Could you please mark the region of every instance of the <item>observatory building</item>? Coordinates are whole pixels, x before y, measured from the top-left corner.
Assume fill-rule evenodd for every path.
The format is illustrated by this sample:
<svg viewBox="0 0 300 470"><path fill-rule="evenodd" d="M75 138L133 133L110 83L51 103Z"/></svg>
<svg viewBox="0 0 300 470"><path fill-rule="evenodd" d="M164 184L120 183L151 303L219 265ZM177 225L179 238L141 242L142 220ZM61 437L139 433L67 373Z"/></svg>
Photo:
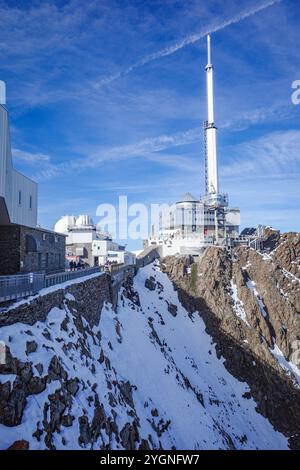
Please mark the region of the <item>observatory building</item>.
<svg viewBox="0 0 300 470"><path fill-rule="evenodd" d="M112 236L97 229L92 218L87 214L83 214L78 216L70 215L65 215L57 221L54 227L55 232L66 235L66 260L71 261L79 262L87 266L98 266L109 264L124 264L126 265L135 264L135 255L131 252L127 251L126 247L112 240Z"/></svg>
<svg viewBox="0 0 300 470"><path fill-rule="evenodd" d="M150 238L146 241L146 245L154 245L159 247L162 256L181 254L199 255L205 247L210 245L231 246L239 236L240 216L240 209L228 207L228 195L220 192L219 183L217 149L217 128L215 124L214 109L214 95L213 76L214 70L211 58L211 40L208 34L207 41L208 60L206 68L207 108L207 119L204 123L205 182L205 195L198 199L188 193L172 206L167 206L160 211L159 224L159 231L157 235L152 233Z"/></svg>

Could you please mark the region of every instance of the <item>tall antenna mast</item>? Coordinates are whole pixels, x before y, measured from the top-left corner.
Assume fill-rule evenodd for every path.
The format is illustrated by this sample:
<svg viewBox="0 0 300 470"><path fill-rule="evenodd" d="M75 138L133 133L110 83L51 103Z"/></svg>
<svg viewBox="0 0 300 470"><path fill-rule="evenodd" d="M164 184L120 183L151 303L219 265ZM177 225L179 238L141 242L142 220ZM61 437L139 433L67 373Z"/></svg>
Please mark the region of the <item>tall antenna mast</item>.
<svg viewBox="0 0 300 470"><path fill-rule="evenodd" d="M209 34L207 37L207 48L208 62L206 68L207 97L207 106L208 118L205 124L206 142L206 155L207 173L206 188L207 194L213 194L217 195L219 192L218 169L216 139L216 131L217 129L214 122L214 100L213 77L213 67L211 59L211 39Z"/></svg>
<svg viewBox="0 0 300 470"><path fill-rule="evenodd" d="M207 37L207 45L208 61L208 65L211 65L212 64L211 57L211 38L209 34Z"/></svg>

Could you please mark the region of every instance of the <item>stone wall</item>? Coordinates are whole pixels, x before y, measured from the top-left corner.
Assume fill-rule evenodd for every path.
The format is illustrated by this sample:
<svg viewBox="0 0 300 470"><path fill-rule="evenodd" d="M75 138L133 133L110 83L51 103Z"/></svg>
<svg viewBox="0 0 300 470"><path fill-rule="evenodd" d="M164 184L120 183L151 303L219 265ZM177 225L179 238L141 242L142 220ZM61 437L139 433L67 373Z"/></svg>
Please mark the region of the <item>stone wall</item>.
<svg viewBox="0 0 300 470"><path fill-rule="evenodd" d="M21 226L21 261L23 261L23 266L21 266L21 272L28 272L33 271L35 272L44 271L47 273L56 272L65 269L65 237L66 236L49 231ZM37 246L37 252L26 251L26 236L32 236L36 240Z"/></svg>
<svg viewBox="0 0 300 470"><path fill-rule="evenodd" d="M18 273L20 270L20 225L9 225L7 226L0 226L0 250L1 254L0 261L0 275L6 275Z"/></svg>
<svg viewBox="0 0 300 470"><path fill-rule="evenodd" d="M2 312L0 316L0 328L9 325L19 322L32 325L38 321L45 321L50 310L54 307L59 307L63 306L63 302L67 294L69 294L68 299L74 310L88 321L91 326L99 322L101 309L105 301L111 301L111 283L110 276L105 273L101 273L103 274L78 282L78 280L65 288L57 286L57 289L51 288L51 291L47 293L47 288L38 295L23 303L17 304L15 308L11 307L7 312Z"/></svg>
<svg viewBox="0 0 300 470"><path fill-rule="evenodd" d="M0 266L0 275L7 275L19 273L34 272L44 272L49 273L64 270L65 266L65 236L50 231L37 228L32 228L20 225L13 224L0 227L0 247L1 251ZM30 237L30 243L27 242Z"/></svg>

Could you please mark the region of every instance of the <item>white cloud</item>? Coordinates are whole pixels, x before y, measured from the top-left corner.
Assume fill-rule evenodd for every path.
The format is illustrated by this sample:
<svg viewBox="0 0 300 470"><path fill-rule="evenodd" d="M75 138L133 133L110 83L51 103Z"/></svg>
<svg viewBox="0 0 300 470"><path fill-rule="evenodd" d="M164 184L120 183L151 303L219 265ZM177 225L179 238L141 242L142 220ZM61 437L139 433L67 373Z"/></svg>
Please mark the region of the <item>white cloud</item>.
<svg viewBox="0 0 300 470"><path fill-rule="evenodd" d="M171 45L159 50L159 51L149 54L144 57L130 66L114 74L102 78L94 83L94 87L97 89L102 87L122 77L127 75L136 69L142 67L142 66L159 59L170 55L187 46L195 43L209 34L219 31L227 27L240 22L247 18L252 16L282 1L283 0L270 0L238 14L228 19L216 24L211 25L202 29L200 32L187 36Z"/></svg>
<svg viewBox="0 0 300 470"><path fill-rule="evenodd" d="M50 160L50 156L42 153L34 153L15 148L13 148L12 151L13 158L18 161L22 161L25 162L29 164L34 164L40 162L49 162Z"/></svg>
<svg viewBox="0 0 300 470"><path fill-rule="evenodd" d="M300 130L289 130L269 133L259 138L248 141L231 147L227 149L231 155L230 163L223 165L221 172L223 177L243 177L261 175L269 178L273 176L300 172Z"/></svg>
<svg viewBox="0 0 300 470"><path fill-rule="evenodd" d="M99 166L103 163L109 161L117 161L135 158L143 158L154 159L153 154L166 150L170 148L182 146L196 142L201 139L202 132L201 128L193 128L186 131L169 135L165 134L157 137L144 139L133 144L113 147L107 149L103 148L93 152L89 155L85 157L65 163L54 165L49 164L45 169L37 173L33 178L39 181L51 179L58 176L71 169L78 172ZM173 157L173 164L169 158L166 163L175 165ZM163 164L164 155L160 154L160 159ZM182 167L182 161L178 162Z"/></svg>
<svg viewBox="0 0 300 470"><path fill-rule="evenodd" d="M188 145L202 141L202 130L199 126L179 133L162 135L152 138L148 138L132 144L94 150L89 155L63 163L55 165L48 163L43 170L32 176L39 181L48 180L63 174L69 170L79 173L89 168L96 168L107 162L127 160L138 158L144 158L155 163L172 167L190 172L195 162L190 155L163 153L170 149ZM221 172L222 177L233 178L239 178L249 175L261 175L269 177L285 173L300 171L300 130L268 133L262 137L231 146L224 147L223 152L230 155L229 162L222 165ZM201 149L199 149L199 163L201 156Z"/></svg>

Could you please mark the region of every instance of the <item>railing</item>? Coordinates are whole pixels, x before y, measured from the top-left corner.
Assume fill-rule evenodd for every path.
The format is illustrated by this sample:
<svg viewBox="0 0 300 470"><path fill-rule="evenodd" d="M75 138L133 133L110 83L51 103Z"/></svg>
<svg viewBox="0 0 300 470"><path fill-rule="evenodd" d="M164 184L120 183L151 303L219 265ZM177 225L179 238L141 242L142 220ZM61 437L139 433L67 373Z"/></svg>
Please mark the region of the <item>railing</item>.
<svg viewBox="0 0 300 470"><path fill-rule="evenodd" d="M33 294L37 292L41 289L45 287L45 274L29 273L31 274L25 274L5 276L0 276L0 302L3 302L16 299L25 297Z"/></svg>
<svg viewBox="0 0 300 470"><path fill-rule="evenodd" d="M85 277L95 273L103 272L103 268L98 266L97 267L87 268L76 271L70 271L47 275L38 273L18 274L19 275L0 276L0 302L3 302L13 300L35 294L45 287L49 287L75 279Z"/></svg>
<svg viewBox="0 0 300 470"><path fill-rule="evenodd" d="M80 269L80 270L64 272L46 275L45 278L45 287L49 287L58 284L71 280L93 274L99 272L103 272L103 267L101 266L94 266L96 267L86 268Z"/></svg>
<svg viewBox="0 0 300 470"><path fill-rule="evenodd" d="M4 276L0 276L0 302L4 302L23 298L32 295L37 294L41 289L46 288L79 278L82 278L96 273L100 273L105 271L103 266L95 266L97 267L86 268L73 271L69 271L52 274L34 273L23 274ZM108 271L111 276L114 286L125 280L127 275L135 275L137 267L134 265L111 265Z"/></svg>
<svg viewBox="0 0 300 470"><path fill-rule="evenodd" d="M117 285L124 281L128 275L134 276L136 273L137 268L136 265L114 264L113 264L106 267L106 271L111 274L112 281L112 285L116 286Z"/></svg>
<svg viewBox="0 0 300 470"><path fill-rule="evenodd" d="M110 271L113 282L114 286L115 285L125 280L125 279L127 275L134 275L136 271L136 266L134 265L111 265L110 267Z"/></svg>
<svg viewBox="0 0 300 470"><path fill-rule="evenodd" d="M115 265L113 264L108 266L108 270L111 274L113 276L118 273L121 272L128 271L126 272L131 272L135 270L135 265L115 264Z"/></svg>

